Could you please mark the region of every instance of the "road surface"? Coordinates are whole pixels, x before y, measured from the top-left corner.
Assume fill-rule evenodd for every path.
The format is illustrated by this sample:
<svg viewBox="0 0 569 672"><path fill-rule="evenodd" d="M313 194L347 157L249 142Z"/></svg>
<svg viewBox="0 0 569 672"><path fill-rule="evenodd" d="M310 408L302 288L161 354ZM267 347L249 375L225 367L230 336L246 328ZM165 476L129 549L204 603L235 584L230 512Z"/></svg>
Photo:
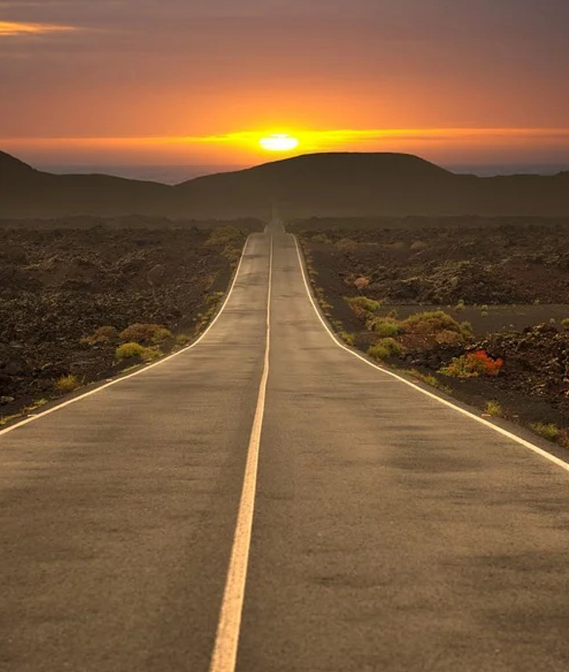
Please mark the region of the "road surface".
<svg viewBox="0 0 569 672"><path fill-rule="evenodd" d="M0 436L0 670L8 672L282 672L524 672L569 670L569 561L569 472L523 445L364 362L335 344L324 328L307 294L293 238L274 227L249 239L230 299L210 331L194 348Z"/></svg>

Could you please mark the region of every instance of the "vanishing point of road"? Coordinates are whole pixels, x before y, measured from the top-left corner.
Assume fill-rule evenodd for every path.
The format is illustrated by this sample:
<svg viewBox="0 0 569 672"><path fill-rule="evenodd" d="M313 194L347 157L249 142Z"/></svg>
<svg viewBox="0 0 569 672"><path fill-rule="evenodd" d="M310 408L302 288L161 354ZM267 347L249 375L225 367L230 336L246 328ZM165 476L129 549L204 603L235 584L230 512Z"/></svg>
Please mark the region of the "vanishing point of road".
<svg viewBox="0 0 569 672"><path fill-rule="evenodd" d="M194 347L0 434L0 671L5 672L447 672L565 672L569 667L569 473L564 463L530 445L347 351L331 337L310 299L294 238L272 224L265 233L250 236L227 302L212 327Z"/></svg>

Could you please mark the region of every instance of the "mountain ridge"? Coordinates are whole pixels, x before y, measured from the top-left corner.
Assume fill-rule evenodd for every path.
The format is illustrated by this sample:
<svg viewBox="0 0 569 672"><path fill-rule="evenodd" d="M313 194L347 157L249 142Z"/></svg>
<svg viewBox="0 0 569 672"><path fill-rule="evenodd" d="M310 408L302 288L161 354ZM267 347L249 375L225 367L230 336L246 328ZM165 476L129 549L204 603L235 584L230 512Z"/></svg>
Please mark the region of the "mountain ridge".
<svg viewBox="0 0 569 672"><path fill-rule="evenodd" d="M40 171L0 150L0 218L38 217L43 218L74 215L116 216L135 214L181 218L231 219L237 217L269 217L273 204L278 202L282 216L288 219L311 216L498 215L569 216L569 172L564 171L552 176L524 175L485 177L454 173L412 154L340 152L307 154L265 163L246 169L197 177L173 186L151 181L136 180L106 175L58 175Z"/></svg>

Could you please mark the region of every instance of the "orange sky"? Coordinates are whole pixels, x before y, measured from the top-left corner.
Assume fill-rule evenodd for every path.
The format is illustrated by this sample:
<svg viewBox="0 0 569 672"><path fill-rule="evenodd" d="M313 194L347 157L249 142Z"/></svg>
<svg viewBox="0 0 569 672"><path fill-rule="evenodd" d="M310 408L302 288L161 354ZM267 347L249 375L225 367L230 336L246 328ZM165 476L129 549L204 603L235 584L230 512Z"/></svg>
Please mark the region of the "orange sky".
<svg viewBox="0 0 569 672"><path fill-rule="evenodd" d="M0 1L0 148L33 162L66 163L216 163L249 164L275 157L260 149L256 140L269 131L299 134L301 142L297 152L337 150L408 151L442 163L569 163L569 99L565 87L569 77L568 4L564 1L508 0L350 0L315 0L312 4L295 0L127 0L84 0Z"/></svg>

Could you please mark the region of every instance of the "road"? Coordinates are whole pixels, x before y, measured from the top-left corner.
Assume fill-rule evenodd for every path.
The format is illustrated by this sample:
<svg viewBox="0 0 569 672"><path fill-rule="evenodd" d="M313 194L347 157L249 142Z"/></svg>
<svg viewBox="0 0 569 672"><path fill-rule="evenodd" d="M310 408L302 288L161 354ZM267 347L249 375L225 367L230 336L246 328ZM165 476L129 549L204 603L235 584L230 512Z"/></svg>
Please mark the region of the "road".
<svg viewBox="0 0 569 672"><path fill-rule="evenodd" d="M321 323L307 294L294 240L275 226L250 238L228 303L209 332L191 349L0 436L0 670L8 672L233 672L456 672L565 672L569 666L569 599L569 472L523 445L363 361L336 345Z"/></svg>

